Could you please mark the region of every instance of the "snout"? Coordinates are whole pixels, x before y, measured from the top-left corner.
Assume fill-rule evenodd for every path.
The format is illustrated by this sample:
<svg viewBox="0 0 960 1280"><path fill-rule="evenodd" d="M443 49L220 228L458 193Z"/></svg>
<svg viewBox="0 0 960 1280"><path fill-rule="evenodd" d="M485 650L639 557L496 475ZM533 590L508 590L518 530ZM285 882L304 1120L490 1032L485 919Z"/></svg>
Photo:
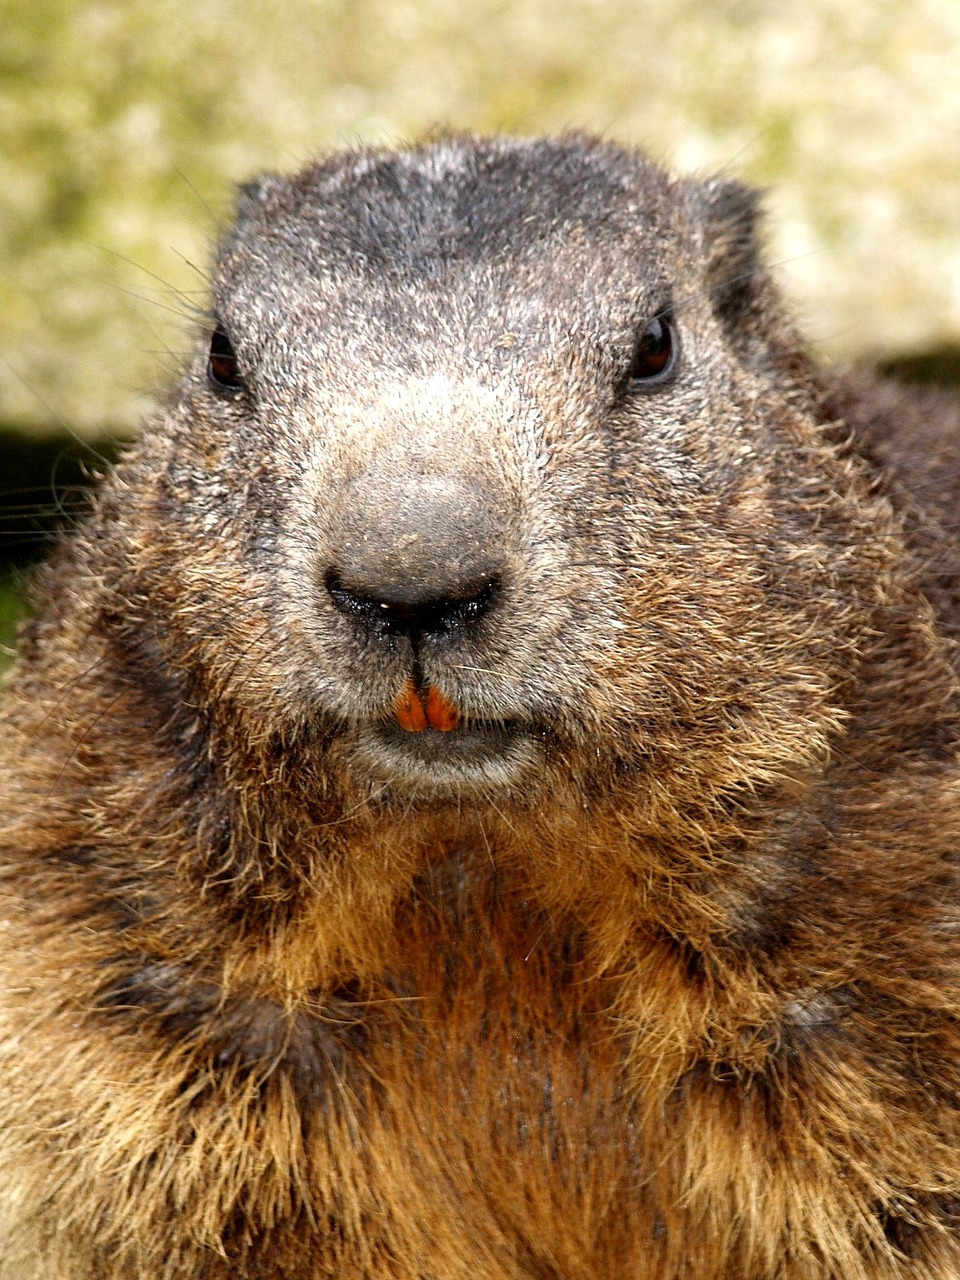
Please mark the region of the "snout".
<svg viewBox="0 0 960 1280"><path fill-rule="evenodd" d="M365 727L361 737L367 755L395 776L399 772L421 781L513 770L520 758L518 725L495 715L477 713L477 698L464 702L458 670L495 646L498 627L503 625L512 557L502 499L489 484L470 483L465 475L424 474L424 461L401 468L396 457L354 479L339 493L329 526L330 558L322 579L330 604L346 625L345 643L368 656L370 676L392 694L387 714ZM397 666L402 674L401 688L394 694Z"/></svg>
<svg viewBox="0 0 960 1280"><path fill-rule="evenodd" d="M405 639L416 661L424 651L457 644L466 632L483 624L502 593L507 554L497 512L496 496L469 484L465 477L423 476L411 471L398 471L396 460L386 475L373 470L344 488L330 524L330 560L323 582L333 605L356 629L362 643L390 647Z"/></svg>
<svg viewBox="0 0 960 1280"><path fill-rule="evenodd" d="M330 551L329 576L355 597L380 601L387 607L417 609L426 602L465 601L482 594L485 585L502 573L509 514L502 485L469 469L470 458L456 458L456 466L444 453L433 456L396 450L384 457L374 456L365 470L345 482L330 504L327 528Z"/></svg>
<svg viewBox="0 0 960 1280"><path fill-rule="evenodd" d="M390 388L385 399L356 405L356 418L329 428L337 449L318 453L318 463L305 489L303 522L314 526L308 559L299 559L298 580L309 585L309 596L289 600L299 632L307 637L318 667L312 679L322 705L338 716L345 742L355 744L356 767L426 791L465 787L468 783L514 783L545 748L544 692L552 682L544 673L557 633L569 620L569 585L559 590L558 563L569 558L540 491L534 412L482 388L428 387L419 395L409 382L402 393Z"/></svg>

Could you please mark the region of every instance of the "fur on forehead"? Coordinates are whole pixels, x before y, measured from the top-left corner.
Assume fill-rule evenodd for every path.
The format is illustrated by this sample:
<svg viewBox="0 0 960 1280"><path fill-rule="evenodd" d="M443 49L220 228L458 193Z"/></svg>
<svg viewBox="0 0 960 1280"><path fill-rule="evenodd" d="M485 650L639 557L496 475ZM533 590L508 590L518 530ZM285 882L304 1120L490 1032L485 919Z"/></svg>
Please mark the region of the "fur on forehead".
<svg viewBox="0 0 960 1280"><path fill-rule="evenodd" d="M267 236L272 256L281 245L303 261L305 240L310 243L309 268L340 264L353 270L400 273L450 260L496 261L502 254L518 255L556 237L577 233L607 240L671 222L673 180L639 153L578 134L559 138L536 140L448 137L404 150L366 150L336 154L286 178L269 173L240 188L236 227L224 245L221 262L257 255L258 241Z"/></svg>

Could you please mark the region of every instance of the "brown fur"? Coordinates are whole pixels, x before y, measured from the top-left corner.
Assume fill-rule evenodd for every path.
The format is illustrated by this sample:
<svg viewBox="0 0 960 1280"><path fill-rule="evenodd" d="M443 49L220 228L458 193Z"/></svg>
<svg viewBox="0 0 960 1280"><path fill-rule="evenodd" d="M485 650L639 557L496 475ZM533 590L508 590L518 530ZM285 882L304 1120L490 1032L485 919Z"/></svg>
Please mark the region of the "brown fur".
<svg viewBox="0 0 960 1280"><path fill-rule="evenodd" d="M960 1276L960 776L957 769L958 413L943 402L816 370L758 262L753 198L734 183L673 181L634 153L572 137L558 142L445 140L406 152L353 154L248 187L219 259L214 304L245 385L207 379L208 330L184 379L42 575L1 721L0 1275L5 1280L159 1278L486 1280L841 1280ZM669 309L680 356L665 378L645 377L637 341Z"/></svg>

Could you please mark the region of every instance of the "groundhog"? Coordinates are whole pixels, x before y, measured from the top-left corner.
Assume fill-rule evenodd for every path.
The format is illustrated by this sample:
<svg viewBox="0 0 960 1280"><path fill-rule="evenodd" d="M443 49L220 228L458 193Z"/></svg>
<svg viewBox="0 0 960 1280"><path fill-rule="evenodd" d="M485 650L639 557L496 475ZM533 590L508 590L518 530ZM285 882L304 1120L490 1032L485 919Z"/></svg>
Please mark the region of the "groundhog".
<svg viewBox="0 0 960 1280"><path fill-rule="evenodd" d="M758 198L735 181L672 179L635 151L572 135L542 142L445 136L406 150L357 150L245 186L217 259L211 312L181 379L40 576L3 709L0 841L0 1275L5 1280L625 1280L930 1280L960 1275L960 796L958 721L960 414L944 401L819 368L785 313L758 246Z"/></svg>

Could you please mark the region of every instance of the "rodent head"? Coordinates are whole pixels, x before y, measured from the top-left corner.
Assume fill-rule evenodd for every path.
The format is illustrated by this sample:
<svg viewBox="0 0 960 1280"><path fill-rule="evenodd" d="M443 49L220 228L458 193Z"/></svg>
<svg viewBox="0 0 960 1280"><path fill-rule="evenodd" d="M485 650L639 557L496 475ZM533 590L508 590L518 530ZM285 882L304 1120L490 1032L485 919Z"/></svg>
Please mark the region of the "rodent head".
<svg viewBox="0 0 960 1280"><path fill-rule="evenodd" d="M757 260L755 197L735 183L674 181L636 153L577 137L553 141L448 139L402 151L337 155L290 178L267 176L243 189L236 226L223 242L215 282L215 320L143 460L155 471L165 529L153 571L168 578L167 652L196 675L208 701L229 702L254 734L282 726L320 725L332 768L407 805L487 798L499 807L573 784L586 798L641 779L650 797L715 796L813 768L838 722L836 691L852 662L857 573L850 482L811 418L796 343Z"/></svg>

